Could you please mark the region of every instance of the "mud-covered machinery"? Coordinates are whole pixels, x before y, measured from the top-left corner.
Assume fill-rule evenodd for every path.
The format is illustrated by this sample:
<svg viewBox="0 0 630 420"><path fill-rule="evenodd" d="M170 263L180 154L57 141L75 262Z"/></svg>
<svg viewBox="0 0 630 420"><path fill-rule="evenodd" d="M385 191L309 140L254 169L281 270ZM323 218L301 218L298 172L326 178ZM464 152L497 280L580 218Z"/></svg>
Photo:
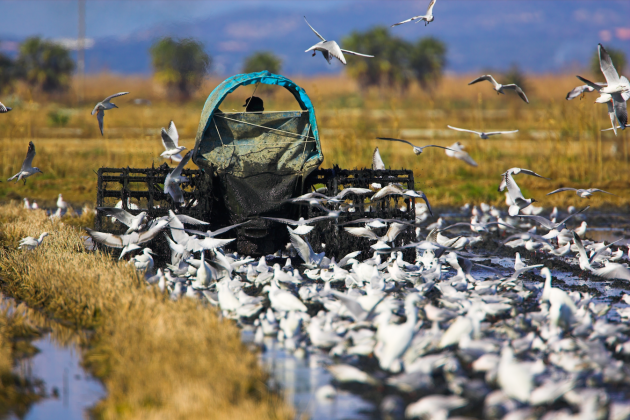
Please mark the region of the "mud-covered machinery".
<svg viewBox="0 0 630 420"><path fill-rule="evenodd" d="M228 238L236 236L235 247L241 254L262 255L274 253L289 241L286 226L259 217L306 218L324 214L320 209L288 203L285 201L324 186L326 195L334 196L344 188L353 187L367 188L376 183L383 185L398 183L409 190L414 188L414 179L412 170L349 170L337 168L319 169L323 158L314 107L305 91L286 77L265 72L232 76L217 86L207 99L200 119L192 161L200 169L182 171L190 181L182 185L186 204L175 203L164 191L164 180L171 169L166 163L156 168L101 168L98 172L97 206L109 207L118 205L133 214L145 210L150 218L166 215L169 209L209 222L212 230L224 226L249 221L246 225L226 234ZM333 255L370 247L366 240L348 235L339 228L340 224L360 218L372 217L414 220L414 202L407 199L402 212L400 199L387 199L368 204L363 197L351 196L345 203L329 204L330 210L344 210L339 218L320 222L307 237L317 252L326 244L326 254ZM300 109L296 111L224 112L219 107L227 95L240 87L253 84L280 85L292 93ZM100 213L96 217L96 230L121 233L122 227ZM414 232L410 229L398 239L410 242Z"/></svg>

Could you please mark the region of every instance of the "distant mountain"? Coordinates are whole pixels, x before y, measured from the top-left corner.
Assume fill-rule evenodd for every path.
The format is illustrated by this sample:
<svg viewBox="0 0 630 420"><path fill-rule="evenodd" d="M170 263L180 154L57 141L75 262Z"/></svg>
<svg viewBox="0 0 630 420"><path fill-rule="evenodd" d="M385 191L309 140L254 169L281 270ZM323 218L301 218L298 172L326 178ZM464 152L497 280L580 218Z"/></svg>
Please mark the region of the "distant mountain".
<svg viewBox="0 0 630 420"><path fill-rule="evenodd" d="M558 72L586 65L599 42L624 50L630 59L630 2L534 1L474 1L440 0L434 8L435 21L428 25L411 23L392 28L390 33L412 41L424 36L435 36L448 44L448 70L454 72L476 72L485 69L503 70L514 64L529 72ZM338 61L329 66L320 55L313 57L303 51L319 41L294 8L285 12L277 7L268 8L261 2L244 4L243 10L190 22L164 24L121 38L96 38L94 47L86 52L87 72L108 71L127 73L150 73L149 46L161 36L193 37L202 41L214 59L213 71L221 75L239 73L244 58L256 50L269 50L283 58L283 73L308 75L337 73L344 69ZM341 3L333 14L330 9L309 13L308 20L325 38L339 41L353 31L364 31L376 25L389 25L415 15L424 14L428 1L396 2L354 1ZM349 57L354 60L363 58Z"/></svg>

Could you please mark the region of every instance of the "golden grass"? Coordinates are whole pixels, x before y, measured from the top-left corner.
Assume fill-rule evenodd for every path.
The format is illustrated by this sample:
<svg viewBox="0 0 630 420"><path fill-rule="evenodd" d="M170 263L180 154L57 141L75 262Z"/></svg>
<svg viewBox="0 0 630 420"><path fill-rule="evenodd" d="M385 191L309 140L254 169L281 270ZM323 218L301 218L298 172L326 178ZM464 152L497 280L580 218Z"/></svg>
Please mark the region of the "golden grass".
<svg viewBox="0 0 630 420"><path fill-rule="evenodd" d="M26 212L16 205L0 206L0 221L3 234L0 255L0 270L3 291L77 331L93 330L83 354L83 362L106 386L108 396L95 407L97 417L105 419L270 419L291 417L291 412L278 396L269 392L265 386L266 376L257 363L257 355L241 344L239 328L231 322L220 320L215 311L187 298L174 302L154 288L149 288L129 264L114 261L106 254L84 252L80 232L74 227L58 222L50 222L42 211ZM32 252L17 251L17 243L22 237L37 235L44 231L51 233L42 246Z"/></svg>
<svg viewBox="0 0 630 420"><path fill-rule="evenodd" d="M628 181L628 133L622 132L617 138L610 132L600 133L610 125L604 106L593 103L593 95L567 102L564 97L577 81L571 74L529 77L527 91L531 104L527 105L509 93L498 97L488 84L465 86L473 76L448 76L431 95L413 85L402 95L400 91L373 88L363 92L354 82L344 77L294 78L306 90L315 106L325 159L324 168L335 164L347 168L370 166L372 150L378 145L387 166L414 169L418 188L424 190L435 205L452 206L470 202L502 203L504 196L496 192L500 172L511 167L526 167L552 178L553 182L521 177L517 180L526 194L530 194L544 205L580 205L586 202L569 193L546 197L546 193L560 186L608 188L620 196L598 196L588 202L595 206L624 206L630 204L630 185ZM78 204L95 201L96 170L100 167L143 167L162 164L159 130L172 119L177 123L182 145L192 149L203 104L207 95L221 80L209 79L190 102L173 106L151 80L100 75L86 80L86 104L76 105L73 93L58 103L25 100L20 107L0 118L2 157L0 175L6 179L19 169L29 139L33 139L39 152L34 162L45 172L30 178L26 185L0 183L0 199L35 198L50 206L60 191L68 201ZM460 140L480 166L475 169L445 156L442 150L428 149L422 156L415 156L406 145L373 140L378 136L401 136L419 144L432 143L447 146ZM90 115L92 103L113 91L132 90L132 95L116 99L120 109L108 111L105 118L105 137L100 136L95 118ZM264 97L267 110L294 109L298 106L286 90L278 88L273 95L271 90L257 92ZM484 142L473 135L460 134L446 129L447 124L479 130L521 130L514 136L495 137ZM241 110L245 99L254 91L252 85L230 94L220 108L226 110ZM65 127L55 127L48 116L52 112L68 113L70 119ZM152 106L135 106L130 101L139 96L153 101Z"/></svg>

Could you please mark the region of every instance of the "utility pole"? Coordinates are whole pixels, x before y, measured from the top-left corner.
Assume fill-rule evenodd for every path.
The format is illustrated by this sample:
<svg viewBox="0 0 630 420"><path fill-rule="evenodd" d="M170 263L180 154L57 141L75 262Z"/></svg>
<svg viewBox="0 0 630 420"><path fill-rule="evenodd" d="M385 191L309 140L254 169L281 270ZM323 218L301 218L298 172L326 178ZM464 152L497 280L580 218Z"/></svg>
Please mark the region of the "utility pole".
<svg viewBox="0 0 630 420"><path fill-rule="evenodd" d="M78 26L77 53L78 85L78 100L81 104L84 100L85 74L85 0L78 0Z"/></svg>

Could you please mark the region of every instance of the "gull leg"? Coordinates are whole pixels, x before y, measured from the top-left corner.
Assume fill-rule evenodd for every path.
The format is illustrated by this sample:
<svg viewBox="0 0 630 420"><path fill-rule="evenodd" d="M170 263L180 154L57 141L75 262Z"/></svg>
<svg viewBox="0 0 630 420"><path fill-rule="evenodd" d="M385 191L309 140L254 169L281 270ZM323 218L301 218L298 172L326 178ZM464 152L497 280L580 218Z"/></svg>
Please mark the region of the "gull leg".
<svg viewBox="0 0 630 420"><path fill-rule="evenodd" d="M314 51L312 55L312 57L316 56L316 52Z"/></svg>

